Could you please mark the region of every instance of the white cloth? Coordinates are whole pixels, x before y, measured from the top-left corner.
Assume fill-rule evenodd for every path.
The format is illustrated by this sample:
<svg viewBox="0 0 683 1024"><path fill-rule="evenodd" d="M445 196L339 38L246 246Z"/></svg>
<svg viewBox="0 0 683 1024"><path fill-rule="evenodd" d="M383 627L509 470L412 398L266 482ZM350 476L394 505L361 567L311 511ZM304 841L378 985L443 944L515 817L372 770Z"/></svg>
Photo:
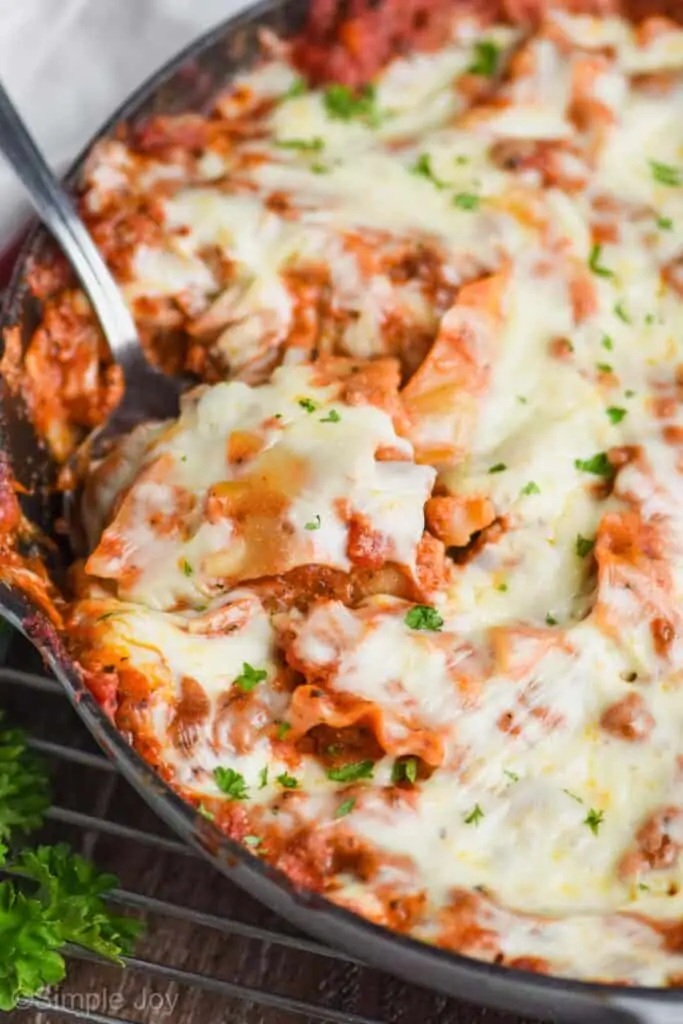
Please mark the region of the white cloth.
<svg viewBox="0 0 683 1024"><path fill-rule="evenodd" d="M0 77L53 167L61 172L119 103L161 64L207 28L249 5L249 0L0 0ZM27 204L20 186L0 156L0 251L27 216Z"/></svg>

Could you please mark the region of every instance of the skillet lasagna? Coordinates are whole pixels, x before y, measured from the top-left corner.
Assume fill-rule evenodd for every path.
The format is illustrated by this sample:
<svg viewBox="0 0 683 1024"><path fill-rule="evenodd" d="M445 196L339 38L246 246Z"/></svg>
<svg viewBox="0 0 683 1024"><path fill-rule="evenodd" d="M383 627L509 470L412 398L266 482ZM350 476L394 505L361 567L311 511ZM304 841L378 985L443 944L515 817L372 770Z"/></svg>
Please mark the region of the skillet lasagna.
<svg viewBox="0 0 683 1024"><path fill-rule="evenodd" d="M156 118L97 145L88 163L81 208L135 315L150 358L171 372L188 368L205 382L187 395L177 422L142 426L90 471L85 494L89 555L76 572L65 628L89 685L119 729L168 782L222 830L304 886L385 926L451 950L520 968L610 982L677 986L683 972L683 29L661 16L631 20L613 5L479 4L352 4L339 24L320 2L303 41L265 40L267 56L218 99L212 114ZM121 383L82 296L58 263L34 269L32 285L46 312L25 356L25 393L34 421L59 460L118 401ZM4 365L11 379L12 337Z"/></svg>

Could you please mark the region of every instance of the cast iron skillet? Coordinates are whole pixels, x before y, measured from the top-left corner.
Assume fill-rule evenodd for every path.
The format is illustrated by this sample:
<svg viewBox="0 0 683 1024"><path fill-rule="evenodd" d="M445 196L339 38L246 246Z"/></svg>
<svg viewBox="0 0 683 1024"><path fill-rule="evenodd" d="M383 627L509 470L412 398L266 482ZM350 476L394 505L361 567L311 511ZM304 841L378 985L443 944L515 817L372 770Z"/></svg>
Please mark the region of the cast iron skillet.
<svg viewBox="0 0 683 1024"><path fill-rule="evenodd" d="M175 794L124 741L83 684L60 639L43 614L22 594L0 583L0 612L36 645L98 743L134 787L169 826L200 851L226 876L304 931L399 976L458 997L537 1017L618 1024L680 1024L683 1020L683 995L671 990L596 985L538 975L484 963L438 949L381 928L313 894L295 889L286 877L223 835ZM153 113L174 113L189 109L201 110L238 69L249 65L258 52L257 34L265 26L287 36L300 28L307 0L262 0L249 10L215 28L177 56L145 83L106 124L96 138L108 135L119 121L133 121ZM19 482L32 493L24 501L25 513L51 535L57 509L47 490L56 468L38 442L18 400L7 394L0 380L0 457L5 453ZM6 298L2 318L3 326L18 324L25 344L37 323L40 308L26 287L27 263L45 251L47 233L37 226L23 246ZM67 177L72 187L78 180L86 153L82 154ZM51 568L59 575L59 553L55 554Z"/></svg>

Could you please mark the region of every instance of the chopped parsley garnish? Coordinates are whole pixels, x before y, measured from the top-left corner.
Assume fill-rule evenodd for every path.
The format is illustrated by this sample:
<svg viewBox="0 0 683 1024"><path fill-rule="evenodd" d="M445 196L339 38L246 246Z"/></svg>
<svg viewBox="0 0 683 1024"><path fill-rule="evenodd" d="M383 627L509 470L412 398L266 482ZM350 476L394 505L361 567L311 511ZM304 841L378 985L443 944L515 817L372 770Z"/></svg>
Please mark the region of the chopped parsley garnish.
<svg viewBox="0 0 683 1024"><path fill-rule="evenodd" d="M505 583L501 583L496 585L495 589L500 592L504 593L508 591L508 585Z"/></svg>
<svg viewBox="0 0 683 1024"><path fill-rule="evenodd" d="M649 161L652 174L656 182L662 185L670 187L677 187L683 184L682 172L677 168L671 165L653 160Z"/></svg>
<svg viewBox="0 0 683 1024"><path fill-rule="evenodd" d="M638 884L638 889L641 891L645 891L649 892L650 888L647 884L640 882Z"/></svg>
<svg viewBox="0 0 683 1024"><path fill-rule="evenodd" d="M624 307L623 302L618 302L614 307L614 311L615 315L625 323L630 325L631 321L630 315L626 311Z"/></svg>
<svg viewBox="0 0 683 1024"><path fill-rule="evenodd" d="M452 204L461 209L467 211L473 211L478 209L481 199L476 194L463 192L457 194L453 197Z"/></svg>
<svg viewBox="0 0 683 1024"><path fill-rule="evenodd" d="M408 781L412 786L416 781L418 768L417 759L414 757L407 757L407 758L395 761L392 770L391 778L393 783L399 783L403 781Z"/></svg>
<svg viewBox="0 0 683 1024"><path fill-rule="evenodd" d="M331 168L317 161L310 164L310 169L313 173L321 175L330 173Z"/></svg>
<svg viewBox="0 0 683 1024"><path fill-rule="evenodd" d="M332 781L343 783L355 782L364 779L373 779L374 762L370 760L350 763L327 771L327 777Z"/></svg>
<svg viewBox="0 0 683 1024"><path fill-rule="evenodd" d="M411 169L412 173L418 176L423 177L429 181L439 189L446 188L445 183L436 176L432 168L430 155L426 153L421 153Z"/></svg>
<svg viewBox="0 0 683 1024"><path fill-rule="evenodd" d="M268 766L264 766L259 773L259 790L263 789L267 786L268 782Z"/></svg>
<svg viewBox="0 0 683 1024"><path fill-rule="evenodd" d="M596 367L600 373L611 374L613 371L612 365L602 362L596 364Z"/></svg>
<svg viewBox="0 0 683 1024"><path fill-rule="evenodd" d="M340 415L336 409L331 409L327 416L321 418L320 422L325 423L338 423L341 419Z"/></svg>
<svg viewBox="0 0 683 1024"><path fill-rule="evenodd" d="M494 76L498 70L500 54L499 47L491 40L484 39L477 42L474 48L474 59L467 69L468 73L490 77Z"/></svg>
<svg viewBox="0 0 683 1024"><path fill-rule="evenodd" d="M356 798L349 798L340 803L334 814L334 819L338 819L347 816L352 811L356 803Z"/></svg>
<svg viewBox="0 0 683 1024"><path fill-rule="evenodd" d="M267 670L263 669L255 669L250 664L245 662L242 667L242 672L235 679L233 684L245 692L251 692L256 686L267 678Z"/></svg>
<svg viewBox="0 0 683 1024"><path fill-rule="evenodd" d="M361 90L356 92L347 86L335 83L327 87L323 96L323 101L326 112L330 118L347 121L355 119L365 120L370 127L376 127L380 118L376 106L376 91L374 86L370 84L365 85Z"/></svg>
<svg viewBox="0 0 683 1024"><path fill-rule="evenodd" d="M243 841L247 846L254 847L258 847L262 841L261 837L254 835L248 835L244 837Z"/></svg>
<svg viewBox="0 0 683 1024"><path fill-rule="evenodd" d="M635 397L636 393L635 391L631 389L627 389L624 393L624 394L626 398L631 398Z"/></svg>
<svg viewBox="0 0 683 1024"><path fill-rule="evenodd" d="M193 569L189 562L185 559L182 559L181 563L181 567L183 574L187 577L193 576Z"/></svg>
<svg viewBox="0 0 683 1024"><path fill-rule="evenodd" d="M591 808L583 822L585 824L590 828L594 835L597 835L600 826L604 820L604 811Z"/></svg>
<svg viewBox="0 0 683 1024"><path fill-rule="evenodd" d="M540 489L534 481L530 481L522 488L521 493L523 495L532 495L541 493Z"/></svg>
<svg viewBox="0 0 683 1024"><path fill-rule="evenodd" d="M425 605L416 605L407 612L404 620L407 626L412 629L421 630L439 631L443 628L444 621L442 617L435 608Z"/></svg>
<svg viewBox="0 0 683 1024"><path fill-rule="evenodd" d="M276 777L276 781L284 788L289 789L294 789L298 787L299 783L296 778L285 771Z"/></svg>
<svg viewBox="0 0 683 1024"><path fill-rule="evenodd" d="M275 143L278 148L303 152L320 152L324 147L324 142L322 138L318 137L314 137L310 139L301 139L295 138L291 139L279 140Z"/></svg>
<svg viewBox="0 0 683 1024"><path fill-rule="evenodd" d="M673 229L673 220L670 218L659 216L656 221L658 229L668 231Z"/></svg>
<svg viewBox="0 0 683 1024"><path fill-rule="evenodd" d="M305 397L298 400L298 404L309 414L313 413L318 408L318 404L313 400L307 397Z"/></svg>
<svg viewBox="0 0 683 1024"><path fill-rule="evenodd" d="M511 782L515 783L520 780L520 776L515 772L510 770L504 769L504 774L509 778Z"/></svg>
<svg viewBox="0 0 683 1024"><path fill-rule="evenodd" d="M608 417L613 424L617 424L622 421L627 414L627 410L620 407L608 407L606 411Z"/></svg>
<svg viewBox="0 0 683 1024"><path fill-rule="evenodd" d="M464 818L465 824L473 824L478 825L479 821L484 817L484 813L479 804L477 802L474 807Z"/></svg>
<svg viewBox="0 0 683 1024"><path fill-rule="evenodd" d="M552 626L557 625L558 621L551 613L547 613L545 617L545 621L547 625Z"/></svg>
<svg viewBox="0 0 683 1024"><path fill-rule="evenodd" d="M595 545L595 541L596 540L584 537L578 533L576 541L576 552L579 557L584 558L588 556L592 552Z"/></svg>
<svg viewBox="0 0 683 1024"><path fill-rule="evenodd" d="M605 334L602 338L601 343L602 347L609 351L613 351L613 341L610 336Z"/></svg>
<svg viewBox="0 0 683 1024"><path fill-rule="evenodd" d="M319 514L316 514L315 519L306 523L304 529L308 531L318 531L321 527L321 518Z"/></svg>
<svg viewBox="0 0 683 1024"><path fill-rule="evenodd" d="M600 262L602 248L599 243L595 243L592 247L589 257L588 264L591 271L598 276L607 277L612 277L613 273L611 270L603 266Z"/></svg>
<svg viewBox="0 0 683 1024"><path fill-rule="evenodd" d="M283 95L282 100L285 100L298 97L304 95L308 90L306 81L302 78L296 78L291 84Z"/></svg>
<svg viewBox="0 0 683 1024"><path fill-rule="evenodd" d="M653 325L656 321L656 316L652 313L647 313L644 319L645 324L649 326Z"/></svg>
<svg viewBox="0 0 683 1024"><path fill-rule="evenodd" d="M612 477L614 471L606 452L599 452L587 459L576 459L574 464L576 469L599 476L606 478Z"/></svg>
<svg viewBox="0 0 683 1024"><path fill-rule="evenodd" d="M528 404L528 398L522 395L517 395L517 400L520 404L524 404L524 405Z"/></svg>
<svg viewBox="0 0 683 1024"><path fill-rule="evenodd" d="M499 473L507 470L507 465L504 463L497 463L489 468L488 473L493 474Z"/></svg>
<svg viewBox="0 0 683 1024"><path fill-rule="evenodd" d="M217 767L213 773L215 781L219 789L233 800L244 800L248 798L248 792L243 775L231 768Z"/></svg>
<svg viewBox="0 0 683 1024"><path fill-rule="evenodd" d="M201 816L210 821L213 821L216 816L201 803L199 803L197 807L197 811Z"/></svg>
<svg viewBox="0 0 683 1024"><path fill-rule="evenodd" d="M563 792L573 800L578 803L583 804L583 799L579 796L568 789L564 787Z"/></svg>
<svg viewBox="0 0 683 1024"><path fill-rule="evenodd" d="M292 727L290 723L285 721L281 721L278 725L276 736L278 740L283 740Z"/></svg>

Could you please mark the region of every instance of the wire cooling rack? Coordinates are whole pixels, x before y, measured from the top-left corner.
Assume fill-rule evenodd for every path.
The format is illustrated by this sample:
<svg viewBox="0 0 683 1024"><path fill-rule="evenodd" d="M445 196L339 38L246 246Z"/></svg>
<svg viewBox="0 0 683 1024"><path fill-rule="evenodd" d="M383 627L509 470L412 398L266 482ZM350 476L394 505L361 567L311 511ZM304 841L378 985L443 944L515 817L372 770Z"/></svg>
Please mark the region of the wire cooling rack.
<svg viewBox="0 0 683 1024"><path fill-rule="evenodd" d="M0 668L0 706L7 710L8 719L30 732L31 746L47 760L55 788L43 839L69 841L74 848L94 859L101 870L113 870L122 882L112 899L124 909L144 915L147 930L136 955L125 960L125 971L76 950L70 951L67 983L44 997L24 1001L22 1017L28 1021L82 1020L92 1024L143 1024L157 1021L245 1024L321 1024L467 1024L485 1020L491 1024L517 1024L517 1019L470 1008L389 977L298 933L221 877L188 846L174 838L117 773L116 768L99 752L68 703L58 683L43 673L33 651L19 638L13 638L5 667Z"/></svg>

